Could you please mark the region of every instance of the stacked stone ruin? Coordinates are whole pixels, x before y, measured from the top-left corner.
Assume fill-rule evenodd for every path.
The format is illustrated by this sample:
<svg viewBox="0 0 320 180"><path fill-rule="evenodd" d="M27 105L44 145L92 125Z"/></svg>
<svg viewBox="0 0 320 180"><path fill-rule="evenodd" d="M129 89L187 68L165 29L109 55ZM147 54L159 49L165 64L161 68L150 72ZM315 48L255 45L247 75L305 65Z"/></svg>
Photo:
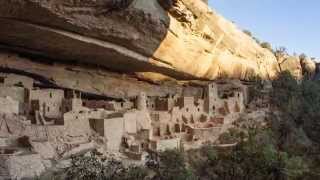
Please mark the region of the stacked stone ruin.
<svg viewBox="0 0 320 180"><path fill-rule="evenodd" d="M146 151L159 151L167 149L179 149L184 144L202 144L209 141L213 142L218 136L224 124L234 121L245 108L245 90L239 87L213 82L203 87L203 94L199 96L193 96L169 94L165 97L148 97L143 91L135 99L125 99L120 101L99 99L93 100L82 98L81 92L67 89L58 89L33 87L33 80L24 76L10 74L1 74L0 99L2 120L0 128L1 134L4 138L27 136L31 141L39 141L52 143L55 148L59 150L61 143L56 140L68 136L81 137L86 140L94 133L105 140L105 151L122 153L133 159L140 160ZM57 156L61 156L73 147L57 151ZM10 122L9 116L13 116L17 119L15 123ZM18 126L22 126L19 131Z"/></svg>

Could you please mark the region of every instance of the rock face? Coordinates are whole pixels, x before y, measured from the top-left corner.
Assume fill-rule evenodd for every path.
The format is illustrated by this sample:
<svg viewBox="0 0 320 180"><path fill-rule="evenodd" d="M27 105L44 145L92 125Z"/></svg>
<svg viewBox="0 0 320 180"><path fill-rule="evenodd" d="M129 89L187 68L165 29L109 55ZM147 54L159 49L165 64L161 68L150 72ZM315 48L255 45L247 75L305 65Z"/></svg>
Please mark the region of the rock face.
<svg viewBox="0 0 320 180"><path fill-rule="evenodd" d="M291 56L286 56L278 58L279 66L282 72L283 71L289 71L292 75L298 79L302 78L302 66L301 66L299 57Z"/></svg>
<svg viewBox="0 0 320 180"><path fill-rule="evenodd" d="M286 54L282 54L284 55L279 55L277 58L279 65L280 70L283 71L287 71L291 73L295 78L300 79L304 77L312 78L315 76L316 72L316 65L315 61L311 60L310 58L304 57L303 58L295 56L290 56Z"/></svg>
<svg viewBox="0 0 320 180"><path fill-rule="evenodd" d="M302 67L302 71L304 75L306 75L310 77L313 77L315 75L316 71L316 63L312 60L309 58L303 58L305 59L301 59L300 62Z"/></svg>
<svg viewBox="0 0 320 180"><path fill-rule="evenodd" d="M163 84L159 85L147 83L133 78L128 75L122 75L118 73L109 72L104 69L87 66L85 68L81 66L56 63L40 63L36 61L33 61L26 57L21 57L14 53L4 51L0 51L0 72L18 74L36 79L38 84L40 84L51 87L57 87L65 89L72 89L96 95L119 99L127 99L135 97L141 92L145 92L149 96L158 96L163 97L168 95L166 94L178 94L183 95L187 90L189 95L195 95L200 91L194 87L189 87L183 88L175 84ZM40 61L48 62L45 59L38 59Z"/></svg>
<svg viewBox="0 0 320 180"><path fill-rule="evenodd" d="M2 47L60 60L93 64L106 67L113 70L128 73L136 73L147 79L158 79L170 77L177 79L215 79L222 77L248 79L258 76L265 78L272 78L276 76L279 70L276 58L271 52L260 47L252 38L245 34L232 23L226 20L214 11L210 10L205 2L192 0L98 0L94 1L80 0L2 0L0 4L0 22L2 26L0 30L0 42Z"/></svg>

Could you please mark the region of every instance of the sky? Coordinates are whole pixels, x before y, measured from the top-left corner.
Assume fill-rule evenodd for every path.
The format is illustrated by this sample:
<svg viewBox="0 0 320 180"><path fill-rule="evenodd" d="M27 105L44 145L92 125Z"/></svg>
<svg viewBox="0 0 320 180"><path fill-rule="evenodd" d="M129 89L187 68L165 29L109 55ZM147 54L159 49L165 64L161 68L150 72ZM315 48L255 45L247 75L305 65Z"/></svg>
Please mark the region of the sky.
<svg viewBox="0 0 320 180"><path fill-rule="evenodd" d="M292 53L294 52L299 54L304 53L311 57L316 57L318 62L320 58L320 0L209 0L209 5L226 18L236 23L236 25L242 29L248 29L256 37L262 41L266 41L272 44L275 48L283 46L287 48L288 52Z"/></svg>

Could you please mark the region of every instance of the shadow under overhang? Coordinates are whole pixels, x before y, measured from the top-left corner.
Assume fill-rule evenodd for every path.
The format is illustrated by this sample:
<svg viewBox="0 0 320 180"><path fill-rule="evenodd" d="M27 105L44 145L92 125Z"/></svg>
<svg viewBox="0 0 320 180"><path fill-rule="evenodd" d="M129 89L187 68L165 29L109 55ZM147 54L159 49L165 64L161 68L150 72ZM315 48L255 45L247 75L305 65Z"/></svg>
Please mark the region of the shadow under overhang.
<svg viewBox="0 0 320 180"><path fill-rule="evenodd" d="M145 72L155 72L169 76L179 80L185 80L196 79L194 76L178 71L164 61L152 57L148 57L122 46L109 42L67 31L18 20L13 18L4 18L0 17L1 30L0 31L0 42L3 48L14 50L19 52L28 53L39 56L55 59L62 61L72 61L103 66L109 69L124 73Z"/></svg>

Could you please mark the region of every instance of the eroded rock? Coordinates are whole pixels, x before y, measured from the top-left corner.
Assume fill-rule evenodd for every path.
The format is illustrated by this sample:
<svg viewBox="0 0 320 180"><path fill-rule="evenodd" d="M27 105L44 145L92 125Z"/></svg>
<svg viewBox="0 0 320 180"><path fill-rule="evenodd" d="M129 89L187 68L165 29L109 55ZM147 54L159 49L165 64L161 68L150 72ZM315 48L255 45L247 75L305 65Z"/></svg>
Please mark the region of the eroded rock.
<svg viewBox="0 0 320 180"><path fill-rule="evenodd" d="M305 75L309 77L313 77L315 75L316 69L316 63L312 60L309 58L304 58L300 60L300 62L302 67L302 71L303 75Z"/></svg>
<svg viewBox="0 0 320 180"><path fill-rule="evenodd" d="M105 70L105 69L95 67L64 64L57 63L53 64L39 63L40 62L47 62L47 59L38 59L38 62L34 61L30 58L20 57L18 54L1 51L0 54L0 71L9 72L14 72L23 75L35 78L38 81L49 86L78 90L92 94L121 99L134 97L142 91L145 92L149 96L164 96L175 93L182 94L183 92L182 87L174 83L159 85L147 83L139 80L128 75L123 75ZM15 99L20 100L20 96ZM197 93L195 89L195 93Z"/></svg>
<svg viewBox="0 0 320 180"><path fill-rule="evenodd" d="M253 77L272 78L276 76L278 71L277 61L272 53L262 48L250 37L245 34L232 23L226 20L215 12L209 9L207 4L202 1L186 0L162 1L166 5L160 5L157 0L110 1L71 1L49 0L44 1L32 0L8 1L0 1L0 21L2 25L0 32L0 43L7 48L61 60L69 60L104 66L113 70L128 73L144 73L146 79L152 79L147 74L156 73L179 79L215 79L221 77L226 77L242 79L249 79ZM110 11L110 7L117 9Z"/></svg>
<svg viewBox="0 0 320 180"><path fill-rule="evenodd" d="M300 63L300 59L298 57L292 56L283 56L285 57L278 58L279 64L281 71L289 71L292 75L298 79L301 79L302 77L302 68Z"/></svg>

